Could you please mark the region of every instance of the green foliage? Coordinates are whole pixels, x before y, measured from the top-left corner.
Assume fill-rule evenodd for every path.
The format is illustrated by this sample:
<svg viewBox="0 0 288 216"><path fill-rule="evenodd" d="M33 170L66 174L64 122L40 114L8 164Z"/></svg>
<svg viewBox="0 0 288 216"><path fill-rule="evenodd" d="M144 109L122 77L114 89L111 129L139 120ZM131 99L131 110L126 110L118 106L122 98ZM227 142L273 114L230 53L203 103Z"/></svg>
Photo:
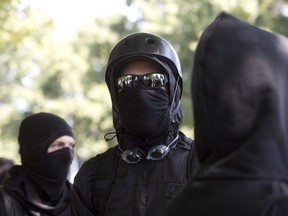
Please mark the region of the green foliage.
<svg viewBox="0 0 288 216"><path fill-rule="evenodd" d="M125 35L138 31L149 31L160 35L170 41L178 53L182 64L182 71L184 83L182 102L182 108L184 117L182 130L189 136L193 136L193 121L190 94L190 85L194 54L200 35L207 25L222 11L229 12L263 28L283 34L288 35L287 25L288 17L282 14L282 9L287 6L284 1L264 0L148 0L126 0L127 10L116 13L109 17L97 17L94 23L81 29L76 38L60 38L55 36L53 21L26 5L24 0L0 0L0 89L1 93L0 102L1 119L0 124L0 155L12 158L19 162L17 139L18 128L22 119L31 113L43 111L55 113L65 118L72 125L77 141L76 154L84 160L116 144L117 140L115 139L108 143L104 139L105 134L114 131L112 123L110 97L105 82L105 71L108 55L114 44Z"/></svg>

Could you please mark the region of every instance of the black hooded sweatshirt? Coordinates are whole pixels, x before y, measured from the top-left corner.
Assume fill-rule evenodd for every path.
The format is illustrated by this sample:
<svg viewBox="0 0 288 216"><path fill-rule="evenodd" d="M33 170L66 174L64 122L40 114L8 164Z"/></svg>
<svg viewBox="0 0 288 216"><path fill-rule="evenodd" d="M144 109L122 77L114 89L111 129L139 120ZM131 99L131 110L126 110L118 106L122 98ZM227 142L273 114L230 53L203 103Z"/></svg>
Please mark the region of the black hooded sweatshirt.
<svg viewBox="0 0 288 216"><path fill-rule="evenodd" d="M195 120L195 143L200 162L200 170L179 196L174 199L163 215L167 216L177 215L186 216L273 216L283 216L288 215L288 93L288 39L280 35L263 30L235 17L222 12L205 30L202 35L196 51L192 79L192 90L193 108Z"/></svg>

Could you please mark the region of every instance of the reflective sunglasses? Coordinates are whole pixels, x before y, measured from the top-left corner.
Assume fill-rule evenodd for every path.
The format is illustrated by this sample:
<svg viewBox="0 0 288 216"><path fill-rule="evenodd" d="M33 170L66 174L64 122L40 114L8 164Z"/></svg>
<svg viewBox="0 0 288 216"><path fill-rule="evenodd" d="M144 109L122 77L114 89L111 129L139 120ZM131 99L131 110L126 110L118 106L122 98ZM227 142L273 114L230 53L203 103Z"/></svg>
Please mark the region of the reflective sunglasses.
<svg viewBox="0 0 288 216"><path fill-rule="evenodd" d="M123 152L121 148L118 145L119 151L120 149L122 159L126 162L130 164L135 164L139 163L144 157L147 160L152 160L156 161L161 160L166 157L167 154L169 153L170 149L176 145L176 141L178 140L179 136L178 134L175 138L168 146L164 145L158 145L154 147L151 148L148 152L146 158L144 152L144 151L137 147L136 147L133 149L128 149Z"/></svg>
<svg viewBox="0 0 288 216"><path fill-rule="evenodd" d="M168 80L167 76L165 74L159 73L148 73L150 74L138 75L131 74L123 75L119 76L116 80L116 84L118 88L119 92L125 89L129 89L134 88L138 85L140 81L146 86L152 88L159 88L163 87L167 84Z"/></svg>

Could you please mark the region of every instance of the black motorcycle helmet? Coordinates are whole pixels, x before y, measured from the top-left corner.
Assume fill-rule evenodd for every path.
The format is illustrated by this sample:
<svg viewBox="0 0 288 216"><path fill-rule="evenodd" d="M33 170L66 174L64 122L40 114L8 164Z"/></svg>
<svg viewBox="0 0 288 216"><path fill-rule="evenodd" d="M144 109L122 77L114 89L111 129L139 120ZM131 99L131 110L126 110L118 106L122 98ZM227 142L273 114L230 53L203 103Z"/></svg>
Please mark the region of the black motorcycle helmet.
<svg viewBox="0 0 288 216"><path fill-rule="evenodd" d="M109 56L108 62L106 70L106 75L105 79L111 95L113 116L113 122L116 132L121 129L121 123L118 116L117 101L117 90L115 80L121 71L121 67L122 67L129 62L138 59L149 59L163 67L167 73L169 81L170 108L171 130L177 133L182 121L182 113L180 107L180 101L182 93L182 87L183 83L182 78L182 74L180 62L176 52L169 42L159 36L150 33L138 32L129 35L120 40L113 48Z"/></svg>

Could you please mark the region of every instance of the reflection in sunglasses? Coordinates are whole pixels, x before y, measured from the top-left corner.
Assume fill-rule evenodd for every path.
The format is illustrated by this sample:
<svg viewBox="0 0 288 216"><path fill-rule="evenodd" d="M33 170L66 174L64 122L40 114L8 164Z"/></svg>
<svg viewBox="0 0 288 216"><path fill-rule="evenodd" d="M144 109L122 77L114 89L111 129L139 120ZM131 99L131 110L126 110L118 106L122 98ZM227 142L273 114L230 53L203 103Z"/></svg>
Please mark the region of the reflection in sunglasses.
<svg viewBox="0 0 288 216"><path fill-rule="evenodd" d="M150 74L139 75L135 75L131 74L123 75L117 78L116 80L116 84L119 90L120 91L121 91L128 88L134 88L138 85L140 81L148 87L153 88L161 88L165 86L167 84L168 80L167 76L165 74L157 73L148 73Z"/></svg>

